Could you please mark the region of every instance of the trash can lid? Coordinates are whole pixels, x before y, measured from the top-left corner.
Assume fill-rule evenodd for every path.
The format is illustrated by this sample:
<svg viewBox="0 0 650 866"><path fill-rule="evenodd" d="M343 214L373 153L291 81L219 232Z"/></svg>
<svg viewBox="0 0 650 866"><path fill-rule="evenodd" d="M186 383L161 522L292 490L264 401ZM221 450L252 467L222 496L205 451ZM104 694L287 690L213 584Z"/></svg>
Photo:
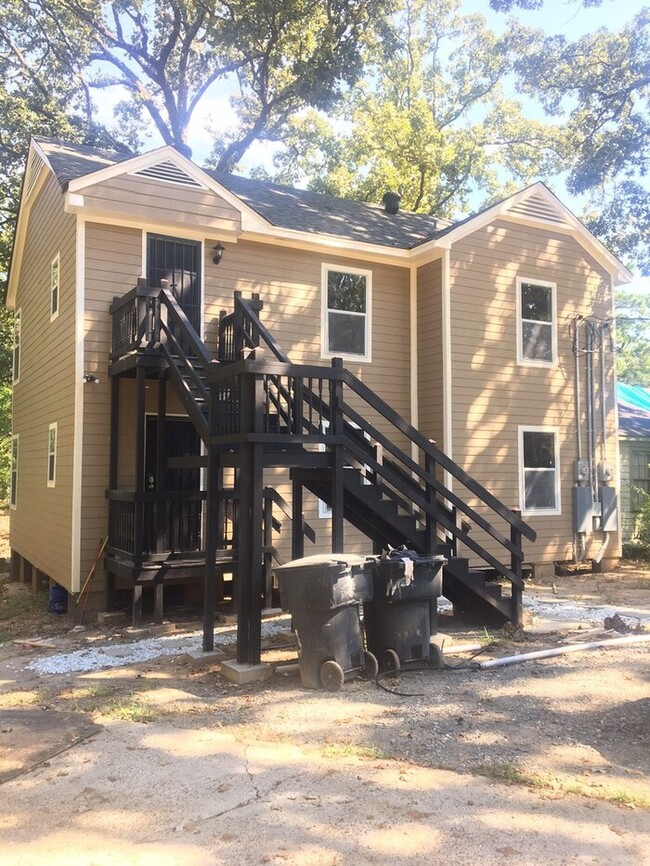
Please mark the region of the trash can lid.
<svg viewBox="0 0 650 866"><path fill-rule="evenodd" d="M340 553L327 553L325 554L318 554L302 558L274 567L275 572L285 571L307 567L328 567L333 568L340 567L349 568L362 566L368 562L375 561L375 557L354 554Z"/></svg>

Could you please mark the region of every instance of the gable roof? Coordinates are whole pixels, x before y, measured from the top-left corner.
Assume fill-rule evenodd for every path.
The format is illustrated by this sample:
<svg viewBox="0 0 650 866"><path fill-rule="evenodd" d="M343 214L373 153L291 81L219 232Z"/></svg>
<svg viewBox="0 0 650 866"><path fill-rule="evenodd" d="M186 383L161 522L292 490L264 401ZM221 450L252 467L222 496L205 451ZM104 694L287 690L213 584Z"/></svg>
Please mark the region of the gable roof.
<svg viewBox="0 0 650 866"><path fill-rule="evenodd" d="M371 204L308 191L210 169L199 169L202 173L230 192L273 227L321 235L332 235L363 243L408 250L434 238L449 225L449 221L428 215L401 211L396 214L389 214L381 207ZM73 182L113 165L141 158L134 155L112 152L41 137L34 139L43 151L52 170L64 190ZM176 162L185 161L196 170L196 166L172 148L160 148L159 164L165 161L164 151L171 152Z"/></svg>
<svg viewBox="0 0 650 866"><path fill-rule="evenodd" d="M243 232L252 238L267 239L293 246L328 247L351 254L397 259L404 264L423 264L457 241L498 219L510 220L548 230L555 229L571 235L619 283L630 282L632 275L542 183L537 183L476 214L456 223L429 215L401 211L391 215L379 206L202 168L169 145L138 155L100 149L42 137L34 137L30 148L7 286L7 303L10 307L15 297L26 228L36 183L42 181L46 167L70 196L104 180L126 173L211 189L240 212Z"/></svg>

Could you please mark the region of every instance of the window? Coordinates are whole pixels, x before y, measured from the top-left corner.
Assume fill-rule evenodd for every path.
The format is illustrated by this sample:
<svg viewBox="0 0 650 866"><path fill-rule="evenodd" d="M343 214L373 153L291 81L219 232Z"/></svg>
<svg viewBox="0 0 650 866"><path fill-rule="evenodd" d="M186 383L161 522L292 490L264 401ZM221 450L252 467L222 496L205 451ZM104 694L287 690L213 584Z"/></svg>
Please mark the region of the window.
<svg viewBox="0 0 650 866"><path fill-rule="evenodd" d="M555 284L517 278L518 338L518 362L522 364L547 366L555 364L557 356L556 341L555 310L556 288Z"/></svg>
<svg viewBox="0 0 650 866"><path fill-rule="evenodd" d="M13 340L12 376L14 384L18 383L20 376L21 354L21 309L18 309L14 315Z"/></svg>
<svg viewBox="0 0 650 866"><path fill-rule="evenodd" d="M630 460L630 474L631 508L634 513L640 511L646 501L646 497L650 494L650 449L641 447L640 450L635 449L631 451Z"/></svg>
<svg viewBox="0 0 650 866"><path fill-rule="evenodd" d="M322 353L323 357L342 356L370 361L370 326L371 272L351 270L323 265L322 273L323 325L323 338Z"/></svg>
<svg viewBox="0 0 650 866"><path fill-rule="evenodd" d="M11 456L10 479L10 507L15 508L17 504L18 465L19 445L19 437L17 433L11 436Z"/></svg>
<svg viewBox="0 0 650 866"><path fill-rule="evenodd" d="M57 424L56 422L49 425L48 434L48 452L47 475L47 487L55 487L56 481L56 463L57 441Z"/></svg>
<svg viewBox="0 0 650 866"><path fill-rule="evenodd" d="M522 514L560 514L560 507L558 436L556 430L540 427L519 427L520 494Z"/></svg>
<svg viewBox="0 0 650 866"><path fill-rule="evenodd" d="M56 255L51 264L51 283L50 287L51 309L51 321L58 316L59 308L60 265L60 254Z"/></svg>

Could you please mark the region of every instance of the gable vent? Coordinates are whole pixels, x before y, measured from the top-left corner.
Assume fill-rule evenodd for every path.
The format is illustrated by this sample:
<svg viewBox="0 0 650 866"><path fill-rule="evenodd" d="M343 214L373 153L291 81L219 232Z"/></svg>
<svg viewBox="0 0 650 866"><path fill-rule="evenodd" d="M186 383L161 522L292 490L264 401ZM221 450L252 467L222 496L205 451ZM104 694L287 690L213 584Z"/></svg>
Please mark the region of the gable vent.
<svg viewBox="0 0 650 866"><path fill-rule="evenodd" d="M31 156L25 179L24 194L25 201L27 200L33 190L39 175L41 168L45 165L44 161L38 153L33 150Z"/></svg>
<svg viewBox="0 0 650 866"><path fill-rule="evenodd" d="M133 172L134 175L175 184L197 188L204 188L201 184L189 175L183 170L170 161L167 161Z"/></svg>
<svg viewBox="0 0 650 866"><path fill-rule="evenodd" d="M534 219L566 228L571 228L571 224L564 215L555 206L540 195L533 195L508 209L508 215L517 215Z"/></svg>

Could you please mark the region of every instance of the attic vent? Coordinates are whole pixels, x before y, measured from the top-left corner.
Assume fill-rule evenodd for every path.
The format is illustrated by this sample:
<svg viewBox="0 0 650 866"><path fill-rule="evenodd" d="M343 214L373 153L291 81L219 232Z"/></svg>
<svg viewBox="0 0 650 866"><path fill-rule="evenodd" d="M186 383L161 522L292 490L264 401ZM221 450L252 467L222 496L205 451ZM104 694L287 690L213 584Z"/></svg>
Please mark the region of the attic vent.
<svg viewBox="0 0 650 866"><path fill-rule="evenodd" d="M183 170L170 161L167 161L139 170L133 173L137 176L148 178L175 184L197 188L203 188L201 184L189 175Z"/></svg>
<svg viewBox="0 0 650 866"><path fill-rule="evenodd" d="M541 196L537 195L533 195L508 209L508 215L518 215L535 219L567 228L571 227L571 225L565 216L551 203Z"/></svg>
<svg viewBox="0 0 650 866"><path fill-rule="evenodd" d="M43 159L33 149L31 156L25 179L24 194L24 199L27 200L31 193L34 187L42 167L45 164Z"/></svg>

